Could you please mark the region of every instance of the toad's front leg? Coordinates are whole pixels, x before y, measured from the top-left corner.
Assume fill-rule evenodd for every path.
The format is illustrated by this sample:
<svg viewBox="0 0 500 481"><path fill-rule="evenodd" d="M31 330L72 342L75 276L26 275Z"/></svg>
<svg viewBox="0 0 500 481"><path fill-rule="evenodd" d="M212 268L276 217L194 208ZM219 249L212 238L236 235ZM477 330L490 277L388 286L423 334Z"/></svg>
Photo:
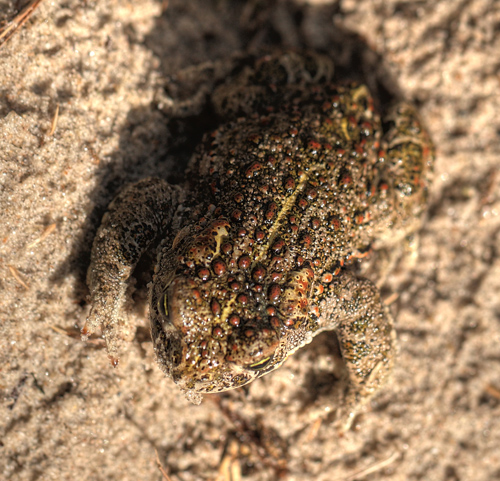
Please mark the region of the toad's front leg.
<svg viewBox="0 0 500 481"><path fill-rule="evenodd" d="M328 284L324 284L323 298L317 300L322 313L322 330L334 329L338 337L341 351L348 373L348 384L343 406L339 410L339 420L342 424L341 431L348 430L357 412L377 391L387 379L392 369L396 346L395 332L393 326L393 321L388 309L381 300L377 288L367 279L358 279L347 272L335 278ZM331 276L326 275L322 279L331 280Z"/></svg>
<svg viewBox="0 0 500 481"><path fill-rule="evenodd" d="M87 282L90 292L91 311L82 332L83 340L100 328L105 338L109 357L115 365L117 361L117 342L120 337L120 331L126 324L124 320L124 307L129 279L140 257L146 250L170 224L181 197L180 189L160 179L148 178L128 186L113 200L103 218L92 247L90 264L87 275Z"/></svg>

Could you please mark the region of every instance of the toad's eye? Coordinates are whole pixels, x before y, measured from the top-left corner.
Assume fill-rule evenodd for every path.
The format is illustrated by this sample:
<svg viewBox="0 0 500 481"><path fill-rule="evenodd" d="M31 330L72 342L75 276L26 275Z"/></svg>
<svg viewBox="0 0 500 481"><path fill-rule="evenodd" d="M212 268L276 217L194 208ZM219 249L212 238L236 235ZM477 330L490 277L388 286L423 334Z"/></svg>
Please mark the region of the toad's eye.
<svg viewBox="0 0 500 481"><path fill-rule="evenodd" d="M158 302L158 310L162 316L166 319L169 317L168 313L167 294L164 294L160 299Z"/></svg>
<svg viewBox="0 0 500 481"><path fill-rule="evenodd" d="M271 360L272 360L272 356L265 358L253 364L247 366L247 368L257 371L258 371L263 369L269 365Z"/></svg>

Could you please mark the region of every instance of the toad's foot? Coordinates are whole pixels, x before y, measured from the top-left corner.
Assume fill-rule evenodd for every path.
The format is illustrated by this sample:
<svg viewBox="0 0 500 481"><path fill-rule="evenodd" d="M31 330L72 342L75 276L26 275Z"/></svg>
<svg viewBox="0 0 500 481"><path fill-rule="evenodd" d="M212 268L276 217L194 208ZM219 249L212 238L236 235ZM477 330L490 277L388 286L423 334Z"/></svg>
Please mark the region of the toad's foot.
<svg viewBox="0 0 500 481"><path fill-rule="evenodd" d="M395 332L393 328L393 321L388 309L381 301L378 289L367 279L357 279L346 272L328 284L319 302L323 309L323 330L336 329L342 354L348 374L348 384L343 401L338 413L338 420L341 432L349 429L357 413L370 399L386 381L391 373L396 347Z"/></svg>

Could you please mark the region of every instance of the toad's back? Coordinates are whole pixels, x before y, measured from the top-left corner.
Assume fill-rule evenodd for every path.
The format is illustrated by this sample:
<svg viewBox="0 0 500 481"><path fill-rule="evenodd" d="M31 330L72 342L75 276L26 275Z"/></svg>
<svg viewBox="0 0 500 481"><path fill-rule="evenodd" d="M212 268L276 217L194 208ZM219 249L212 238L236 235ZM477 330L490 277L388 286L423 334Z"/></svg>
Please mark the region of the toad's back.
<svg viewBox="0 0 500 481"><path fill-rule="evenodd" d="M365 86L335 87L327 84L311 93L292 88L285 104L281 104L278 112L238 119L226 124L209 137L195 160L193 170L201 172L201 177L209 187L211 201L215 207L214 217L224 217L230 222L232 242L245 247L253 262L269 262L279 254L285 263L284 270L289 270L308 259L320 272L366 250L374 239L391 225L403 221L400 210L407 190L413 194L410 207L417 216L422 207L423 182L419 175L425 167L421 164L407 173L408 179L394 176L395 166L389 165L381 148L382 131L378 115L374 112L372 100Z"/></svg>

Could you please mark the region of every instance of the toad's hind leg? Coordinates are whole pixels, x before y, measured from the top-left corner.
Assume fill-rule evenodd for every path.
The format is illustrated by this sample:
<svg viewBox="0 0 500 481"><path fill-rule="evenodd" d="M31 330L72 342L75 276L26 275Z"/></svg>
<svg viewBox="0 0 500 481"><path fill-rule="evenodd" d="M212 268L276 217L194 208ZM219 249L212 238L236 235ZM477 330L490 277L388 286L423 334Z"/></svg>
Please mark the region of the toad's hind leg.
<svg viewBox="0 0 500 481"><path fill-rule="evenodd" d="M404 259L406 267L412 268L416 265L419 240L418 233L427 201L428 187L432 173L434 154L432 142L413 105L406 102L401 102L393 106L383 120L385 133L381 141L380 161L375 166L373 177L380 186L385 185L385 189L379 189L374 204L382 209L372 245L377 254L372 260L361 267L361 275L378 280L376 285L382 285L397 263Z"/></svg>
<svg viewBox="0 0 500 481"><path fill-rule="evenodd" d="M369 280L356 278L348 273L344 273L333 281L324 292L328 295L321 304L326 308L322 316L325 321L323 329L335 329L338 337L341 351L348 374L348 382L343 404L339 409L338 419L342 423L341 431L349 428L357 412L385 382L391 373L396 349L396 341L392 317L388 309L381 300L378 290Z"/></svg>
<svg viewBox="0 0 500 481"><path fill-rule="evenodd" d="M432 172L434 157L434 149L427 131L422 123L414 106L407 102L401 102L392 107L383 120L385 133L381 141L383 163L379 162L376 175L389 186L386 192L379 195L390 196L380 200L389 201L391 216L389 220L390 230L384 225L379 226L384 230L380 234L378 243L373 247L377 248L381 245L391 245L401 242L404 238L417 230L420 225L420 219L425 208L428 194L427 190Z"/></svg>
<svg viewBox="0 0 500 481"><path fill-rule="evenodd" d="M169 226L180 199L180 190L161 179L149 178L128 186L113 200L103 218L92 247L90 264L87 275L87 282L90 292L91 311L82 332L84 340L100 328L105 338L109 357L113 363L117 363L117 343L126 325L124 313L124 307L129 279L140 257L155 240L161 232Z"/></svg>

